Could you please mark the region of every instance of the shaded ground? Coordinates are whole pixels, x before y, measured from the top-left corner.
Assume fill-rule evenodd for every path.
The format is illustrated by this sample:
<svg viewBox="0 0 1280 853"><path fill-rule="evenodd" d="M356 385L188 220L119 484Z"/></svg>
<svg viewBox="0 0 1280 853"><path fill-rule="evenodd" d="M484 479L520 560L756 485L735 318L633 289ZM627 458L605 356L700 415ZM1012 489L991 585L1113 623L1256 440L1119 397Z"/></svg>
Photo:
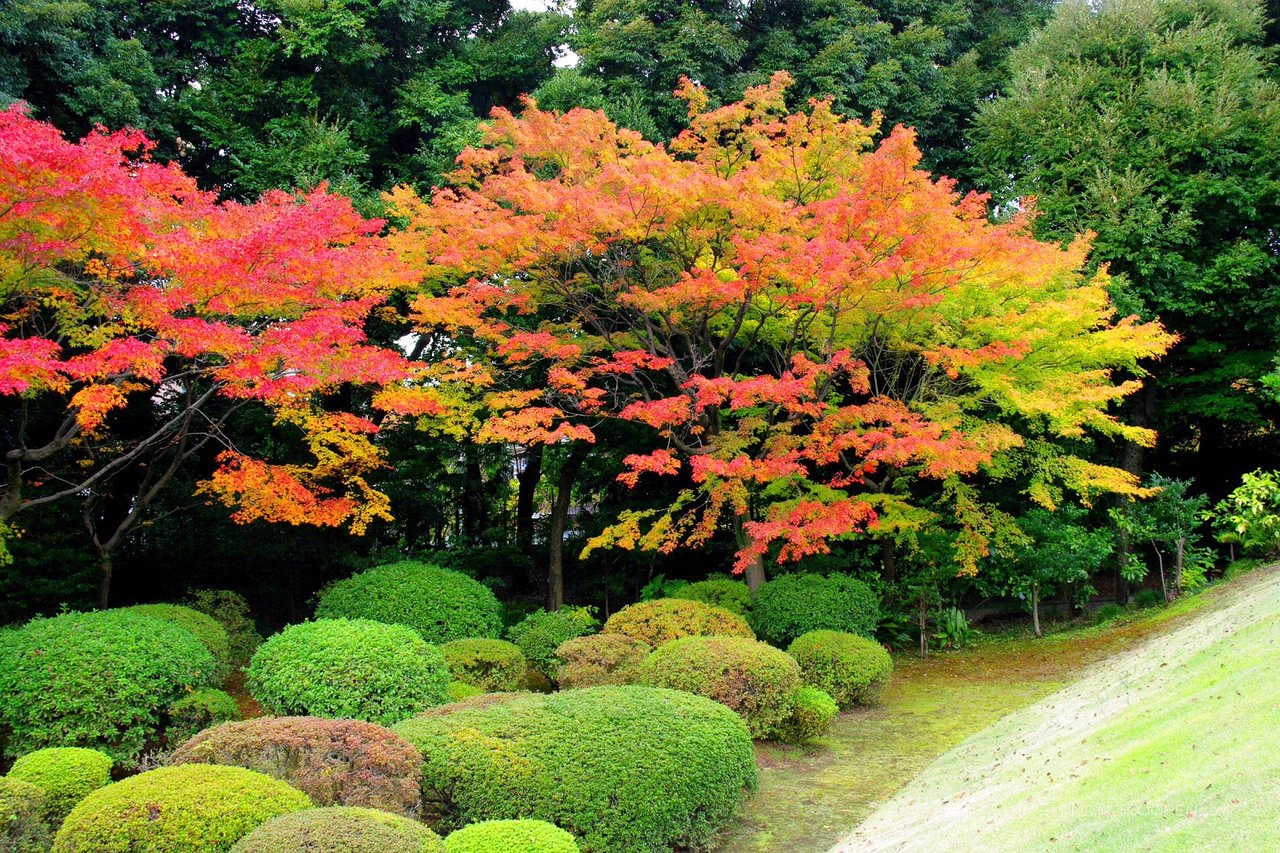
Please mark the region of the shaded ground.
<svg viewBox="0 0 1280 853"><path fill-rule="evenodd" d="M727 829L717 850L723 853L774 851L778 853L814 853L827 850L946 751L1013 711L1032 704L1084 675L1090 664L1183 623L1187 613L1224 604L1241 582L1210 588L1164 609L1141 613L1123 623L1064 631L1039 640L1026 636L991 637L968 649L922 660L907 655L895 659L896 674L879 707L841 714L826 738L804 749L762 743L756 750L761 768L760 790Z"/></svg>

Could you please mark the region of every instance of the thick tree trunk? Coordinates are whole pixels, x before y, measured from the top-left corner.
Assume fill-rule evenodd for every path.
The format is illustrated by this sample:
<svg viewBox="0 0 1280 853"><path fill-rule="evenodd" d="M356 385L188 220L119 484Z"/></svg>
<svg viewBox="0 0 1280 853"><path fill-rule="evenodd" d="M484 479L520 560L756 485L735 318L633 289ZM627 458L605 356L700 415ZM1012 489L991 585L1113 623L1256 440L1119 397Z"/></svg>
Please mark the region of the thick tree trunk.
<svg viewBox="0 0 1280 853"><path fill-rule="evenodd" d="M1038 583L1032 583L1032 614L1034 635L1038 638L1042 638L1042 632L1040 618L1040 609L1039 590Z"/></svg>
<svg viewBox="0 0 1280 853"><path fill-rule="evenodd" d="M564 602L563 567L564 539L568 524L568 516L572 503L572 490L579 471L588 453L589 445L579 442L574 444L560 470L557 480L557 490L550 521L548 544L547 602L548 610L558 610Z"/></svg>
<svg viewBox="0 0 1280 853"><path fill-rule="evenodd" d="M536 490L540 480L545 446L538 444L528 448L525 466L518 476L517 517L516 532L517 544L521 552L528 557L533 557L534 524L533 518L535 507Z"/></svg>
<svg viewBox="0 0 1280 853"><path fill-rule="evenodd" d="M896 582L896 549L895 544L892 538L881 539L882 570L882 578L890 588Z"/></svg>
<svg viewBox="0 0 1280 853"><path fill-rule="evenodd" d="M743 576L748 588L754 593L767 579L763 556L756 556L744 571ZM737 544L740 549L747 547L749 540L745 525L749 519L745 513L736 516L734 522L734 533Z"/></svg>
<svg viewBox="0 0 1280 853"><path fill-rule="evenodd" d="M464 487L463 496L463 534L470 544L479 544L482 535L487 526L483 476L478 448L468 443L465 452Z"/></svg>

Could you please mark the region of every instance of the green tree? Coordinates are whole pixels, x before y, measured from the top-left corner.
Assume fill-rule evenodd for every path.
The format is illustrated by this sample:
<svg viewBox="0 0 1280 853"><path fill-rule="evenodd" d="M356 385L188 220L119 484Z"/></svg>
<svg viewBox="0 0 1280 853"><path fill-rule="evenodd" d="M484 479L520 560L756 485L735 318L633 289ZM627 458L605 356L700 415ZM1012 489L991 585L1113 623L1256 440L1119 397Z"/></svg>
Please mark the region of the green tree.
<svg viewBox="0 0 1280 853"><path fill-rule="evenodd" d="M1175 479L1156 474L1151 477L1150 485L1159 491L1150 499L1132 501L1111 511L1114 522L1132 541L1149 547L1156 563L1165 600L1170 602L1186 588L1194 588L1203 582L1206 569L1212 564L1212 552L1200 545L1199 527L1208 501L1207 495L1190 495L1191 481ZM1145 553L1130 553L1125 571L1129 582L1140 582L1149 571Z"/></svg>

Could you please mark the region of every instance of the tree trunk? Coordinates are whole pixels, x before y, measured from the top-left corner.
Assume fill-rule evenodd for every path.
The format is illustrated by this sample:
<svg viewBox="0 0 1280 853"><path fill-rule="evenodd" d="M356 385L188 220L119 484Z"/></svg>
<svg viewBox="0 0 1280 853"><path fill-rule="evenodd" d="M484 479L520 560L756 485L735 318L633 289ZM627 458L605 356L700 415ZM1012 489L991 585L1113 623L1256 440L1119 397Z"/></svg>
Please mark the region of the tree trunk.
<svg viewBox="0 0 1280 853"><path fill-rule="evenodd" d="M891 587L896 581L896 550L894 542L892 538L886 538L881 540L882 570L882 577L886 584Z"/></svg>
<svg viewBox="0 0 1280 853"><path fill-rule="evenodd" d="M1116 560L1114 572L1115 602L1121 605L1127 605L1130 594L1129 584L1124 575L1132 548L1129 536L1117 527L1116 534ZM1154 420L1155 390L1152 378L1147 378L1142 387L1130 400L1129 422L1136 426L1149 427ZM1141 479L1144 469L1145 451L1142 445L1127 440L1123 445L1120 468ZM1121 507L1128 498L1117 495L1114 506Z"/></svg>
<svg viewBox="0 0 1280 853"><path fill-rule="evenodd" d="M109 605L110 592L113 573L113 556L110 551L100 552L100 566L101 572L98 593L98 608L107 609Z"/></svg>
<svg viewBox="0 0 1280 853"><path fill-rule="evenodd" d="M547 603L548 610L557 611L564 601L563 570L564 537L567 530L568 516L571 507L573 486L590 446L582 442L576 442L561 467L557 481L557 490L550 521L548 544Z"/></svg>
<svg viewBox="0 0 1280 853"><path fill-rule="evenodd" d="M1186 541L1186 537L1180 537L1177 542L1175 560L1173 584L1173 597L1180 597L1182 590L1182 580L1185 550Z"/></svg>
<svg viewBox="0 0 1280 853"><path fill-rule="evenodd" d="M927 617L927 607L925 595L922 592L919 598L919 618L920 640L920 653L922 658L927 658L928 652Z"/></svg>
<svg viewBox="0 0 1280 853"><path fill-rule="evenodd" d="M463 502L463 536L472 545L480 544L481 537L487 526L483 476L478 448L469 443L465 450L465 460Z"/></svg>
<svg viewBox="0 0 1280 853"><path fill-rule="evenodd" d="M518 476L517 518L516 531L517 544L521 552L528 557L533 558L534 523L533 519L535 504L536 490L540 480L545 445L537 444L528 448L525 466Z"/></svg>
<svg viewBox="0 0 1280 853"><path fill-rule="evenodd" d="M743 573L744 579L749 589L754 593L767 579L763 556L758 554L747 567ZM750 543L746 532L745 523L749 520L747 514L743 513L736 516L734 520L734 528L735 538L739 549L745 548Z"/></svg>
<svg viewBox="0 0 1280 853"><path fill-rule="evenodd" d="M1040 620L1040 611L1039 590L1038 583L1032 583L1032 613L1034 634L1038 638L1042 638L1042 632Z"/></svg>

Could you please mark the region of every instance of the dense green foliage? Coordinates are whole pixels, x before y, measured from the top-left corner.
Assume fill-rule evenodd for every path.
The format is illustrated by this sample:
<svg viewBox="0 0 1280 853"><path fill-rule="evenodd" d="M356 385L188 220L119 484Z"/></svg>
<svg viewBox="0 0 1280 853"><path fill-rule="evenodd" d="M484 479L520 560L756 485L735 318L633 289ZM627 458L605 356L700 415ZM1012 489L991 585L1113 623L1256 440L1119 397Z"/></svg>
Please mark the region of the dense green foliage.
<svg viewBox="0 0 1280 853"><path fill-rule="evenodd" d="M571 834L545 821L533 820L496 820L476 823L455 831L446 838L447 853L506 853L518 850L527 853L578 853L579 847Z"/></svg>
<svg viewBox="0 0 1280 853"><path fill-rule="evenodd" d="M114 759L100 751L76 747L50 747L26 754L15 761L8 774L8 778L29 782L40 789L44 798L43 819L54 827L59 826L71 810L90 793L110 783Z"/></svg>
<svg viewBox="0 0 1280 853"><path fill-rule="evenodd" d="M7 853L44 853L49 850L52 838L50 827L45 818L46 809L44 795L40 788L29 782L9 777L0 777L0 844Z"/></svg>
<svg viewBox="0 0 1280 853"><path fill-rule="evenodd" d="M879 620L880 611L878 598L865 582L846 575L787 574L765 583L757 591L752 623L760 637L778 646L785 646L800 635L814 630L825 629L872 636Z"/></svg>
<svg viewBox="0 0 1280 853"><path fill-rule="evenodd" d="M654 647L679 638L691 636L734 636L754 639L755 635L744 618L726 610L696 601L673 599L655 599L634 604L624 608L611 616L602 629L603 633L620 634Z"/></svg>
<svg viewBox="0 0 1280 853"><path fill-rule="evenodd" d="M408 720L395 728L423 752L424 808L439 810L442 826L457 827L479 820L533 818L549 821L574 834L585 852L632 853L702 845L737 809L745 793L756 787L756 768L750 735L741 719L722 705L691 694L645 687L619 686L567 691L546 696L535 694L477 698Z"/></svg>
<svg viewBox="0 0 1280 853"><path fill-rule="evenodd" d="M562 689L582 688L601 685L634 683L640 665L652 650L649 645L622 634L599 634L568 640L555 651L563 662L556 675L556 679Z"/></svg>
<svg viewBox="0 0 1280 853"><path fill-rule="evenodd" d="M232 663L237 669L246 666L263 639L254 622L248 603L242 595L231 590L201 589L190 592L186 605L212 617L222 625L228 636Z"/></svg>
<svg viewBox="0 0 1280 853"><path fill-rule="evenodd" d="M277 778L306 793L317 806L341 805L367 807L411 816L417 813L420 790L420 762L415 748L393 732L373 723L354 720L336 720L314 717L261 717L205 730L177 748L170 759L173 764L202 763L238 766Z"/></svg>
<svg viewBox="0 0 1280 853"><path fill-rule="evenodd" d="M450 702L454 702L474 696L481 695L485 692L479 688L469 684L459 681L451 681L447 688Z"/></svg>
<svg viewBox="0 0 1280 853"><path fill-rule="evenodd" d="M92 793L73 810L57 834L53 848L56 853L125 853L142 849L154 853L186 853L197 850L207 853L226 853L242 837L271 817L311 807L306 795L273 778L241 768L206 765L189 765L155 769L107 786Z"/></svg>
<svg viewBox="0 0 1280 853"><path fill-rule="evenodd" d="M713 578L685 585L670 593L671 598L700 601L737 614L749 619L753 600L752 593L745 583L727 578Z"/></svg>
<svg viewBox="0 0 1280 853"><path fill-rule="evenodd" d="M1213 521L1218 533L1218 539L1238 547L1240 554L1249 557L1270 558L1280 553L1280 473L1258 470L1244 475L1241 484L1213 508Z"/></svg>
<svg viewBox="0 0 1280 853"><path fill-rule="evenodd" d="M836 700L828 693L816 687L806 686L800 688L793 694L790 714L776 726L771 733L771 737L784 743L797 744L804 743L826 734L839 710Z"/></svg>
<svg viewBox="0 0 1280 853"><path fill-rule="evenodd" d="M403 816L368 808L345 806L334 806L294 812L271 819L240 840L232 849L233 853L445 853L445 844L436 834L422 824Z"/></svg>
<svg viewBox="0 0 1280 853"><path fill-rule="evenodd" d="M322 592L316 610L317 618L339 618L364 619L409 626L430 643L441 643L464 638L496 638L501 630L500 606L495 596L486 586L458 572L418 561L403 561L369 569L330 586Z"/></svg>
<svg viewBox="0 0 1280 853"><path fill-rule="evenodd" d="M833 698L841 709L874 701L881 689L889 683L893 669L892 658L879 643L859 635L827 630L815 630L797 637L788 647L788 652L799 664L805 685L820 689Z"/></svg>
<svg viewBox="0 0 1280 853"><path fill-rule="evenodd" d="M82 746L100 749L119 760L131 760L158 731L165 711L187 691L208 685L216 666L214 658L191 632L170 623L129 611L98 611L35 620L19 629L0 633L0 724L10 729L5 751L14 756L46 746Z"/></svg>
<svg viewBox="0 0 1280 853"><path fill-rule="evenodd" d="M412 628L362 619L322 619L295 625L268 639L256 652L247 671L246 683L253 697L270 713L359 719L389 725L447 700L448 670L440 650L422 640Z"/></svg>
<svg viewBox="0 0 1280 853"><path fill-rule="evenodd" d="M214 682L220 684L230 674L231 664L231 655L229 637L223 626L207 614L185 606L161 603L137 605L125 609L168 622L190 631L209 651L214 657L217 667L214 673Z"/></svg>
<svg viewBox="0 0 1280 853"><path fill-rule="evenodd" d="M461 639L442 644L439 649L445 660L452 679L476 687L482 692L496 692L513 691L519 689L528 667L527 660L519 648L512 643L493 639Z"/></svg>
<svg viewBox="0 0 1280 853"><path fill-rule="evenodd" d="M508 639L519 647L533 668L550 679L555 679L557 670L562 662L557 653L558 647L567 641L590 634L599 628L599 623L589 608L566 606L553 611L538 609L511 627L507 633Z"/></svg>
<svg viewBox="0 0 1280 853"><path fill-rule="evenodd" d="M166 741L171 745L177 745L205 729L224 723L241 719L240 710L234 698L225 691L217 689L202 689L187 695L175 702L168 711L168 723L165 730Z"/></svg>

